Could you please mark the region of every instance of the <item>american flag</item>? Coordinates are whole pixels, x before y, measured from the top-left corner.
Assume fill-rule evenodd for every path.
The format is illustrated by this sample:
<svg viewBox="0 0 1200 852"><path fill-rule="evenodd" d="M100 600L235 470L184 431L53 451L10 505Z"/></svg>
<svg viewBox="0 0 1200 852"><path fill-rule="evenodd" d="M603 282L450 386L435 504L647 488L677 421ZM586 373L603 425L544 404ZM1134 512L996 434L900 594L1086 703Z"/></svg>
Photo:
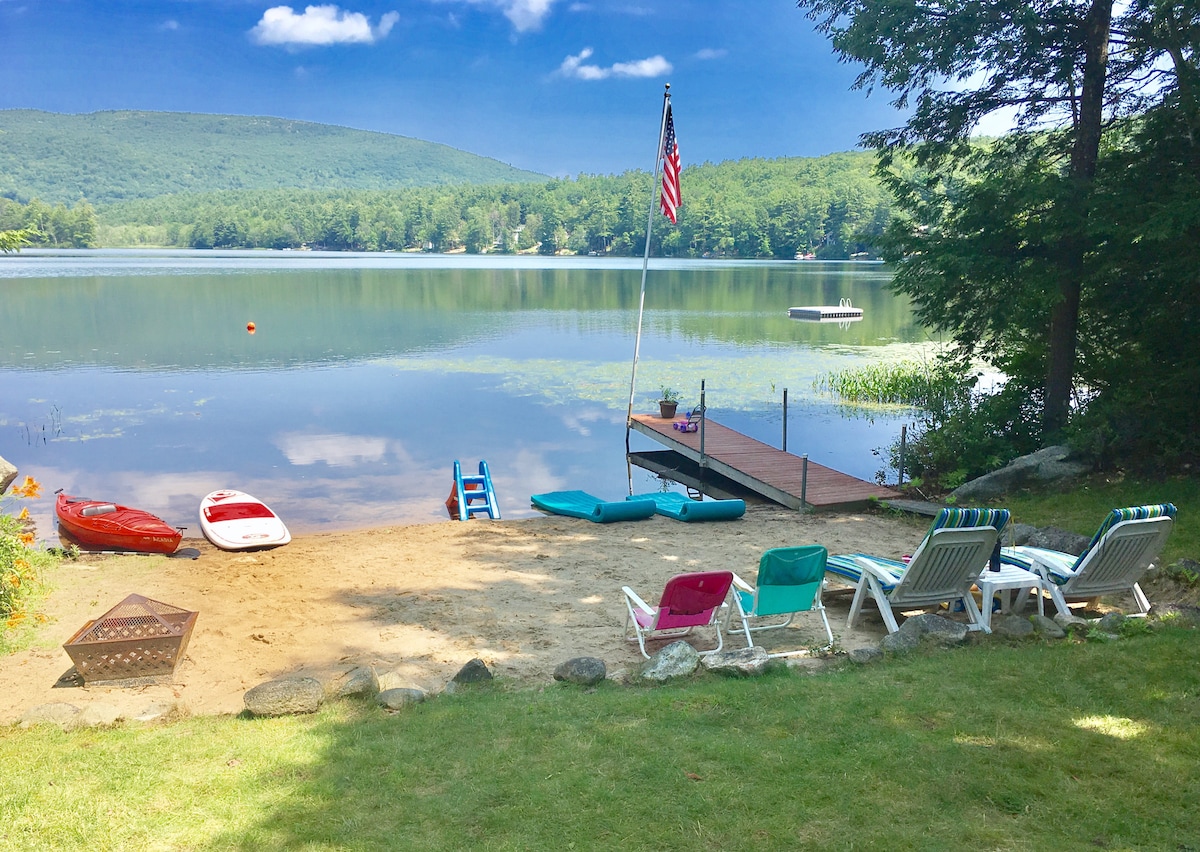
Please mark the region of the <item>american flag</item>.
<svg viewBox="0 0 1200 852"><path fill-rule="evenodd" d="M674 225L677 221L677 209L680 203L680 156L674 128L671 107L668 103L667 109L662 157L663 157L663 174L660 207L661 211Z"/></svg>

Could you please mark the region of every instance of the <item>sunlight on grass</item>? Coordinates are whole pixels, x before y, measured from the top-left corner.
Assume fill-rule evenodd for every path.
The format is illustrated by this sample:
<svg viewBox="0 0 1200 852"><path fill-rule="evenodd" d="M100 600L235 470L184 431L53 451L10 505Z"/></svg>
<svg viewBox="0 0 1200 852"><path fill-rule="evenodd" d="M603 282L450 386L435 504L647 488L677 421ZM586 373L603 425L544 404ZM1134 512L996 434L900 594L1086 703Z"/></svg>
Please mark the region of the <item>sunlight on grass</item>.
<svg viewBox="0 0 1200 852"><path fill-rule="evenodd" d="M504 849L867 849L1182 849L1196 837L1194 811L1200 754L1196 631L1166 628L1125 642L991 644L889 660L886 664L799 675L782 666L758 678L734 679L703 675L662 686L508 689L502 681L441 696L395 714L365 702L331 702L312 715L266 719L195 717L160 725L120 724L107 729L0 728L0 764L17 768L0 787L4 840L20 850L95 849Z"/></svg>
<svg viewBox="0 0 1200 852"><path fill-rule="evenodd" d="M1128 718L1104 715L1102 716L1089 716L1076 719L1072 721L1077 727L1123 740L1133 740L1148 732L1148 726Z"/></svg>

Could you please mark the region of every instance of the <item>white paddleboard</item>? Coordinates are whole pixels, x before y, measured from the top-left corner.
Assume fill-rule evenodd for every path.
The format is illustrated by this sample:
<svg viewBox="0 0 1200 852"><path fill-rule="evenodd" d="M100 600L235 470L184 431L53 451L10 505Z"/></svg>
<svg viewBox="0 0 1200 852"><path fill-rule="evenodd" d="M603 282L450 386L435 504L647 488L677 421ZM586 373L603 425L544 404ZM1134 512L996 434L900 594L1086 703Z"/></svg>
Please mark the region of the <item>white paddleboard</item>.
<svg viewBox="0 0 1200 852"><path fill-rule="evenodd" d="M279 546L288 543L291 539L290 534L283 522L263 502L248 494L235 490L219 490L209 494L202 499L200 506L200 524L202 531L208 540L223 550L244 550Z"/></svg>

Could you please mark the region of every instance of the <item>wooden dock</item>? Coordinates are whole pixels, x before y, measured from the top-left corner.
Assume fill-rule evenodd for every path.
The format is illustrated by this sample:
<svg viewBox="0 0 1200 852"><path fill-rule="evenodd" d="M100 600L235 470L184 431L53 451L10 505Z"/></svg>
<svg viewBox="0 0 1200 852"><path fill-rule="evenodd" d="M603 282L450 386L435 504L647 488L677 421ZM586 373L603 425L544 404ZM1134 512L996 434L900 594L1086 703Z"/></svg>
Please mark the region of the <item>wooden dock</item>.
<svg viewBox="0 0 1200 852"><path fill-rule="evenodd" d="M710 472L720 478L714 484L734 483L779 504L795 509L806 508L819 511L861 509L873 498L885 501L902 496L893 490L861 480L809 460L805 471L802 457L775 448L708 419L704 421L702 431L687 433L673 429L672 420L650 415L632 415L630 427L668 447L680 464L674 464L664 452L630 454L632 461L661 474L678 468L686 477L679 480L692 486L688 479L703 483Z"/></svg>

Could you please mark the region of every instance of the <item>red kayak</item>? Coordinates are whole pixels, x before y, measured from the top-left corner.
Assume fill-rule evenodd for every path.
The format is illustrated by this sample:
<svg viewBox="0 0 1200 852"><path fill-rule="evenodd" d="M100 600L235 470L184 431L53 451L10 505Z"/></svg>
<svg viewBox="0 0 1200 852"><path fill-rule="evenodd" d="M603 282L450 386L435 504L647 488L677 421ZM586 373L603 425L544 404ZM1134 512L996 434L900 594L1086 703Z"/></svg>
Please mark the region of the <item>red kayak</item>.
<svg viewBox="0 0 1200 852"><path fill-rule="evenodd" d="M91 547L109 548L143 552L169 554L174 552L180 544L182 533L146 511L105 502L66 495L60 491L56 503L56 513L61 525L69 535L81 544Z"/></svg>

